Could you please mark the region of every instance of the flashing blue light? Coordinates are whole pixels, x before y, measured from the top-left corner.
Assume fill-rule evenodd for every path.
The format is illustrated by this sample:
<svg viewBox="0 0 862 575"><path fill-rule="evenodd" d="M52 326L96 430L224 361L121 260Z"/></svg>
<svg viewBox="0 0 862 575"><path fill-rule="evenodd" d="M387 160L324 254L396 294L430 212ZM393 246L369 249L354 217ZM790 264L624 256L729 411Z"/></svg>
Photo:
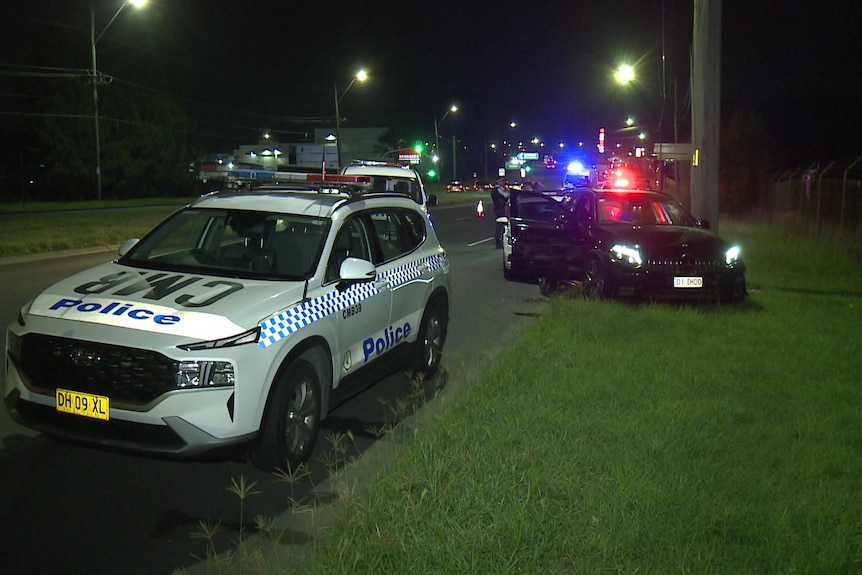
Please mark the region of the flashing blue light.
<svg viewBox="0 0 862 575"><path fill-rule="evenodd" d="M570 174L585 176L589 176L589 170L586 169L582 162L578 161L575 161L568 164L567 168L567 172Z"/></svg>

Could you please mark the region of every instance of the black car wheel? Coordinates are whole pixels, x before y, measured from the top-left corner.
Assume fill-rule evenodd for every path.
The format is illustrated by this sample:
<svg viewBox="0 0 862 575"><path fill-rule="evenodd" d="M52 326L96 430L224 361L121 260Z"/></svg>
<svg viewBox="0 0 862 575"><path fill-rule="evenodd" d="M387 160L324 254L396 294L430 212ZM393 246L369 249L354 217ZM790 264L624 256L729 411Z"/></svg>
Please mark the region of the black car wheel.
<svg viewBox="0 0 862 575"><path fill-rule="evenodd" d="M505 262L503 265L503 276L505 280L513 280L518 277L513 266L509 268L506 267Z"/></svg>
<svg viewBox="0 0 862 575"><path fill-rule="evenodd" d="M744 278L736 279L735 278L729 282L729 285L724 286L721 291L720 300L729 303L738 303L744 300L747 295L747 292Z"/></svg>
<svg viewBox="0 0 862 575"><path fill-rule="evenodd" d="M598 257L593 256L588 259L583 284L583 295L585 300L595 300L604 299L606 296L605 274L603 265Z"/></svg>
<svg viewBox="0 0 862 575"><path fill-rule="evenodd" d="M251 454L252 461L260 470L271 471L280 468L284 470L295 469L302 463L308 460L318 435L320 425L321 389L318 375L311 363L300 358L287 368L271 398L261 432L262 436L259 445Z"/></svg>
<svg viewBox="0 0 862 575"><path fill-rule="evenodd" d="M414 371L423 373L427 375L433 375L439 368L447 332L448 316L445 306L438 298L428 303L421 322L419 334L416 343L415 356L411 367Z"/></svg>
<svg viewBox="0 0 862 575"><path fill-rule="evenodd" d="M548 277L544 276L540 276L537 281L540 290L540 294L546 297L550 297L554 295L559 290L559 286L557 281Z"/></svg>

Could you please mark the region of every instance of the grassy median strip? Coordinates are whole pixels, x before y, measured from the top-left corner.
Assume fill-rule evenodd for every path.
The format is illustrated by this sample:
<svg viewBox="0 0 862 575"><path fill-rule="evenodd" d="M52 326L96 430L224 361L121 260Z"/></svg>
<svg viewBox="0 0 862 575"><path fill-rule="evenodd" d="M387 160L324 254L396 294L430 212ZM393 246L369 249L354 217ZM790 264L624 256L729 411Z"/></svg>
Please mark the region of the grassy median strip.
<svg viewBox="0 0 862 575"><path fill-rule="evenodd" d="M117 245L132 237L140 237L178 207L148 207L129 210L108 210L97 212L59 212L48 214L21 214L3 217L0 226L0 257L16 256L99 246L108 246Z"/></svg>
<svg viewBox="0 0 862 575"><path fill-rule="evenodd" d="M35 202L23 204L0 204L0 257L18 256L82 248L117 245L132 237L140 237L168 215L182 206L189 199L169 198L150 198L140 200L89 202Z"/></svg>
<svg viewBox="0 0 862 575"><path fill-rule="evenodd" d="M0 257L18 256L82 248L117 245L132 237L140 237L167 216L189 201L188 199L160 198L121 202L116 201L65 203L54 203L0 204L0 253ZM487 192L474 192L459 194L437 193L435 186L430 192L436 192L440 206L462 203L474 203L481 199L489 202L490 198Z"/></svg>
<svg viewBox="0 0 862 575"><path fill-rule="evenodd" d="M418 431L412 445L386 469L357 503L344 509L326 544L301 572L312 573L855 573L862 570L862 393L859 382L862 352L862 272L853 258L830 242L812 240L788 228L723 222L722 236L740 239L747 258L751 298L740 306L706 307L583 302L577 295L558 297L493 369L473 385L460 402Z"/></svg>

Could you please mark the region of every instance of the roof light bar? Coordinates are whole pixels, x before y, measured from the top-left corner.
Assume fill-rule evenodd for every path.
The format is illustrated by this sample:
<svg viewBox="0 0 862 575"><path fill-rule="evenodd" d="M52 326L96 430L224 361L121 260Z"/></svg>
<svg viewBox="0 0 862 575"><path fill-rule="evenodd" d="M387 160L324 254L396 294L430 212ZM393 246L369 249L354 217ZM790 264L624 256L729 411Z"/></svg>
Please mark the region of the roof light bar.
<svg viewBox="0 0 862 575"><path fill-rule="evenodd" d="M320 182L338 184L371 185L371 177L363 175L354 175L312 174L308 174L306 178L308 182Z"/></svg>

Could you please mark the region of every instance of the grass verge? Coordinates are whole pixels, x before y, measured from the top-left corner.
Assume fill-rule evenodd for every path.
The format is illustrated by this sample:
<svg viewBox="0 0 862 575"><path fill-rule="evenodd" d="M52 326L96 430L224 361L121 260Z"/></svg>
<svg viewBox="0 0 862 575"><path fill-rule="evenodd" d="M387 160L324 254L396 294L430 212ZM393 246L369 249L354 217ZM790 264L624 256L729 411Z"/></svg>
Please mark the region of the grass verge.
<svg viewBox="0 0 862 575"><path fill-rule="evenodd" d="M0 257L21 256L74 249L117 245L132 237L139 237L189 200L188 199L168 198L152 198L143 200L87 202L33 202L25 204L0 204Z"/></svg>
<svg viewBox="0 0 862 575"><path fill-rule="evenodd" d="M505 573L856 573L862 569L862 431L858 425L862 396L858 383L862 342L859 337L862 275L857 264L827 242L810 240L787 228L727 222L721 232L744 243L752 296L744 305L718 308L585 302L576 295L557 298L489 373L477 381L458 403L416 434L415 440L359 499L340 514L327 543L301 571L306 574L344 572Z"/></svg>

